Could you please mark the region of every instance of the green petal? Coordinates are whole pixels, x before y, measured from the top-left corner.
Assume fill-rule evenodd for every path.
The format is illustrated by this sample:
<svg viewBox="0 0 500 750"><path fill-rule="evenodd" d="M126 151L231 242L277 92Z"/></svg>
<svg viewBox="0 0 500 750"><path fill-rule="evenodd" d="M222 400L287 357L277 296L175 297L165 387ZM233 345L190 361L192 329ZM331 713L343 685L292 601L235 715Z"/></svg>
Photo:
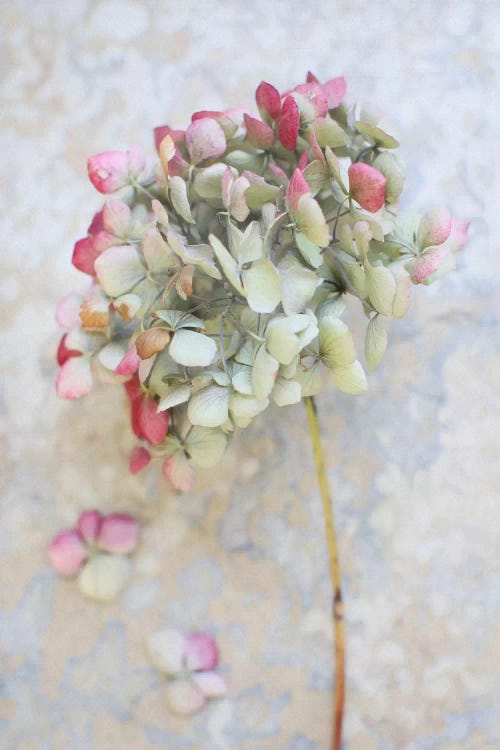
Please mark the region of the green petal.
<svg viewBox="0 0 500 750"><path fill-rule="evenodd" d="M201 329L205 328L205 322L191 314L183 311L175 310L156 310L154 316L155 317L160 319L167 323L170 328L174 330L184 328L196 328Z"/></svg>
<svg viewBox="0 0 500 750"><path fill-rule="evenodd" d="M313 125L313 129L319 145L321 147L339 148L340 147L348 144L350 139L347 133L342 129L338 123L328 117L323 118L318 118Z"/></svg>
<svg viewBox="0 0 500 750"><path fill-rule="evenodd" d="M314 268L319 268L323 263L323 258L317 245L310 240L301 232L297 231L295 234L295 242L300 253L306 262Z"/></svg>
<svg viewBox="0 0 500 750"><path fill-rule="evenodd" d="M298 227L306 236L310 241L321 247L326 247L329 242L329 229L322 211L316 200L309 194L305 194L300 198L296 218L296 222Z"/></svg>
<svg viewBox="0 0 500 750"><path fill-rule="evenodd" d="M227 447L228 439L226 435L222 430L209 428L200 426L195 426L189 433L184 446L195 464L204 468L212 467L220 461Z"/></svg>
<svg viewBox="0 0 500 750"><path fill-rule="evenodd" d="M187 186L183 179L179 176L175 176L169 179L169 196L174 209L183 219L189 223L194 224L195 221L192 215L187 194Z"/></svg>
<svg viewBox="0 0 500 750"><path fill-rule="evenodd" d="M313 296L316 290L318 282L317 276L315 272L305 267L294 256L287 256L279 263L278 270L281 276L282 296L282 302L284 311L289 315L302 312Z"/></svg>
<svg viewBox="0 0 500 750"><path fill-rule="evenodd" d="M371 266L367 264L365 267L366 283L366 290L371 303L377 312L387 316L391 316L393 303L396 291L396 282L391 271L383 266Z"/></svg>
<svg viewBox="0 0 500 750"><path fill-rule="evenodd" d="M217 427L225 423L228 417L229 390L224 387L213 385L202 389L192 395L188 404L187 415L192 424L204 427Z"/></svg>
<svg viewBox="0 0 500 750"><path fill-rule="evenodd" d="M163 411L188 401L191 393L192 387L188 384L182 384L171 388L170 388L167 394L161 398L158 407L159 412Z"/></svg>
<svg viewBox="0 0 500 750"><path fill-rule="evenodd" d="M319 326L319 348L322 361L331 369L344 367L353 363L355 359L355 351L352 336L348 328L344 322L337 318L328 318L321 319Z"/></svg>
<svg viewBox="0 0 500 750"><path fill-rule="evenodd" d="M295 357L298 353L299 349L299 343L297 337L288 324L287 318L283 317L281 318L276 318L269 323L266 332L266 347L269 353L281 364L288 365Z"/></svg>
<svg viewBox="0 0 500 750"><path fill-rule="evenodd" d="M272 399L280 407L297 403L301 400L302 394L301 384L299 382L279 377L272 392Z"/></svg>
<svg viewBox="0 0 500 750"><path fill-rule="evenodd" d="M379 316L375 315L368 324L365 341L365 357L368 371L371 372L378 366L383 357L387 347L387 335Z"/></svg>
<svg viewBox="0 0 500 750"><path fill-rule="evenodd" d="M261 346L256 355L252 373L252 384L255 395L257 399L262 400L267 398L273 389L279 368L278 360L268 353L265 346Z"/></svg>
<svg viewBox="0 0 500 750"><path fill-rule="evenodd" d="M242 427L246 427L255 416L267 408L269 402L268 398L260 399L251 396L247 396L237 393L232 393L230 400L230 408L231 416L237 426Z"/></svg>
<svg viewBox="0 0 500 750"><path fill-rule="evenodd" d="M268 259L262 259L252 264L251 268L242 272L243 283L249 306L254 311L258 313L268 313L273 312L281 300L281 279L278 271L272 262Z"/></svg>
<svg viewBox="0 0 500 750"><path fill-rule="evenodd" d="M214 340L202 334L189 330L184 329L176 331L168 350L172 359L179 364L186 366L202 367L210 365L214 359L217 351L217 347Z"/></svg>
<svg viewBox="0 0 500 750"><path fill-rule="evenodd" d="M111 297L116 297L128 292L146 275L146 271L135 248L129 245L109 247L95 260L95 268L98 279L104 291Z"/></svg>
<svg viewBox="0 0 500 750"><path fill-rule="evenodd" d="M226 248L215 235L209 235L209 241L214 251L216 257L219 262L226 277L239 294L245 296L245 291L241 282L239 272L239 268L237 263Z"/></svg>
<svg viewBox="0 0 500 750"><path fill-rule="evenodd" d="M367 138L374 141L377 146L390 149L398 148L400 144L396 139L377 126L365 122L357 121L353 124L358 132Z"/></svg>
<svg viewBox="0 0 500 750"><path fill-rule="evenodd" d="M360 362L356 360L355 362L344 367L341 367L332 371L334 381L339 389L346 393L354 394L358 394L367 390L367 385L366 376Z"/></svg>

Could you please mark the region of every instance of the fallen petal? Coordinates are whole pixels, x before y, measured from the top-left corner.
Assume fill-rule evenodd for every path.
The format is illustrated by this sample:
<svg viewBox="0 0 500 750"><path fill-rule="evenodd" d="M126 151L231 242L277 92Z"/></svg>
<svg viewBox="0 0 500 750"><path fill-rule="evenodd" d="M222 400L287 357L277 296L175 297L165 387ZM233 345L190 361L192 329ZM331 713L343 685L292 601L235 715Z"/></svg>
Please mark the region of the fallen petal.
<svg viewBox="0 0 500 750"><path fill-rule="evenodd" d="M89 598L101 601L109 601L116 597L124 587L130 574L130 561L125 557L116 555L96 554L85 565L78 576L78 584L82 593Z"/></svg>
<svg viewBox="0 0 500 750"><path fill-rule="evenodd" d="M205 671L214 669L218 663L218 651L215 639L210 635L203 633L193 633L186 638L186 644L185 648L186 658L186 663L189 669L196 671Z"/></svg>
<svg viewBox="0 0 500 750"><path fill-rule="evenodd" d="M82 538L87 542L92 543L96 539L101 525L102 517L101 513L98 510L84 511L80 516L77 523L77 529Z"/></svg>
<svg viewBox="0 0 500 750"><path fill-rule="evenodd" d="M202 692L192 680L176 680L167 684L166 689L167 702L170 709L173 713L182 716L187 716L195 713L205 706L206 700Z"/></svg>
<svg viewBox="0 0 500 750"><path fill-rule="evenodd" d="M185 647L185 638L183 634L172 628L165 628L150 635L145 643L152 662L158 670L170 676L174 676L180 673L184 667Z"/></svg>
<svg viewBox="0 0 500 750"><path fill-rule="evenodd" d="M227 684L223 677L212 671L198 673L192 676L193 681L201 691L206 698L211 699L224 697L227 693Z"/></svg>
<svg viewBox="0 0 500 750"><path fill-rule="evenodd" d="M81 537L74 529L70 531L64 531L55 536L50 545L48 552L50 562L54 569L62 575L73 576L80 570L87 557L87 549Z"/></svg>
<svg viewBox="0 0 500 750"><path fill-rule="evenodd" d="M115 554L123 555L132 552L137 545L139 534L139 525L137 521L129 515L123 514L112 514L102 519L98 539L98 545L101 550Z"/></svg>

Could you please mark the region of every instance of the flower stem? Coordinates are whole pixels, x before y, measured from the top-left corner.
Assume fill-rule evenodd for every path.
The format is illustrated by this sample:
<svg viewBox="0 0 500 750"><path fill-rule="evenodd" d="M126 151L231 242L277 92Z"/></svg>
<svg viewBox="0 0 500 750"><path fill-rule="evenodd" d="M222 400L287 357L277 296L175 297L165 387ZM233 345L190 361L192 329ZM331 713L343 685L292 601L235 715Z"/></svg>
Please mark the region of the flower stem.
<svg viewBox="0 0 500 750"><path fill-rule="evenodd" d="M332 750L340 750L341 746L345 695L345 642L340 569L331 495L327 477L316 406L313 396L307 396L305 400L316 470L322 501L332 586L333 599L332 603L335 656L335 678Z"/></svg>

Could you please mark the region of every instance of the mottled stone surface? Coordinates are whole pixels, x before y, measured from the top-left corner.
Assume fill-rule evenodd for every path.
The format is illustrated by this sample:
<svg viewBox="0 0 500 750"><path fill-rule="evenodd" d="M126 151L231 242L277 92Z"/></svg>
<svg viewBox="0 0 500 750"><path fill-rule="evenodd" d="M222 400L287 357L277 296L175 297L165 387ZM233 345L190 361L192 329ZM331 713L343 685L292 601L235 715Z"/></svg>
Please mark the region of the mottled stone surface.
<svg viewBox="0 0 500 750"><path fill-rule="evenodd" d="M279 1L135 2L131 0L3 1L0 52L1 94L1 401L0 672L0 744L3 750L154 750L327 750L332 681L328 573L319 503L302 406L273 410L237 436L222 466L202 475L191 497L175 497L156 476L129 478L126 463L131 442L121 391L103 388L81 403L58 402L54 394L56 331L53 314L55 302L71 285L82 290L85 281L69 265L72 242L81 236L99 199L84 177L86 155L150 140L150 128L165 121L182 127L191 111L248 102L262 77L283 88L301 79L308 67L322 77L345 73L351 96L375 102L390 114L408 164L407 202L420 209L444 197L455 214L471 220L471 243L459 259L458 271L429 290L417 290L410 316L392 326L389 353L363 397L345 397L328 384L319 401L336 507L345 580L348 662L345 750L493 750L500 746L498 715L494 716L494 685L498 672L498 489L499 381L498 70L500 14L497 0ZM137 512L146 524L129 587L115 603L103 607L83 600L72 583L56 579L46 564L45 547L54 532L93 505ZM162 624L211 630L219 639L230 696L190 721L173 718L165 709L161 686L144 653L144 635Z"/></svg>

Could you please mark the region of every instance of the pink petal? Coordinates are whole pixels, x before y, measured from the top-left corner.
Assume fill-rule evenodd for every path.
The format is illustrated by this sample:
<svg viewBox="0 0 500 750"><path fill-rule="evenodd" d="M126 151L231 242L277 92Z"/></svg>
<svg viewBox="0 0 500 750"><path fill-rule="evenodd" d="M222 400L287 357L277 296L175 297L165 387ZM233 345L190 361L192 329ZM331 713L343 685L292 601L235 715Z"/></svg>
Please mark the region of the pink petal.
<svg viewBox="0 0 500 750"><path fill-rule="evenodd" d="M308 154L306 149L301 155L297 163L297 168L302 172L306 167L308 163Z"/></svg>
<svg viewBox="0 0 500 750"><path fill-rule="evenodd" d="M224 113L220 111L206 110L201 110L203 111L198 111L192 114L191 119L192 123L193 122L200 119L209 118L216 119L222 116Z"/></svg>
<svg viewBox="0 0 500 750"><path fill-rule="evenodd" d="M154 399L148 396L142 398L137 400L138 407L137 418L137 424L141 432L141 436L153 444L158 444L164 440L168 431L169 417L168 411L158 412L158 404Z"/></svg>
<svg viewBox="0 0 500 750"><path fill-rule="evenodd" d="M468 232L470 223L453 217L451 219L451 231L448 240L448 244L452 245L455 249L459 250L463 249L468 239Z"/></svg>
<svg viewBox="0 0 500 750"><path fill-rule="evenodd" d="M206 700L202 692L192 680L182 679L177 679L168 683L165 689L169 707L172 712L181 716L187 716L195 713L205 706Z"/></svg>
<svg viewBox="0 0 500 750"><path fill-rule="evenodd" d="M93 218L91 223L88 228L87 233L92 236L96 234L104 229L103 214L102 210L95 214Z"/></svg>
<svg viewBox="0 0 500 750"><path fill-rule="evenodd" d="M61 367L66 361L72 357L81 356L82 353L80 351L68 349L65 344L67 336L65 333L62 338L58 347L57 354L57 362Z"/></svg>
<svg viewBox="0 0 500 750"><path fill-rule="evenodd" d="M90 275L95 275L94 263L99 254L99 252L95 245L92 237L87 237L77 241L74 246L72 258L72 263L74 267L83 272Z"/></svg>
<svg viewBox="0 0 500 750"><path fill-rule="evenodd" d="M137 371L141 363L141 359L137 353L137 350L135 344L133 344L113 372L118 375L132 375Z"/></svg>
<svg viewBox="0 0 500 750"><path fill-rule="evenodd" d="M372 213L378 211L384 204L385 200L386 178L378 170L367 164L359 162L351 164L348 171L351 197L355 199L360 205L364 209Z"/></svg>
<svg viewBox="0 0 500 750"><path fill-rule="evenodd" d="M150 463L151 459L151 455L145 447L141 446L135 446L130 454L129 463L129 469L132 474L137 474Z"/></svg>
<svg viewBox="0 0 500 750"><path fill-rule="evenodd" d="M266 115L273 120L277 119L281 111L281 98L277 89L267 82L261 82L256 91L256 100L257 106L262 116Z"/></svg>
<svg viewBox="0 0 500 750"><path fill-rule="evenodd" d="M346 84L344 76L342 76L331 79L322 85L322 89L327 98L329 109L335 109L342 101L346 92Z"/></svg>
<svg viewBox="0 0 500 750"><path fill-rule="evenodd" d="M211 671L197 673L192 676L193 681L201 691L206 698L211 699L224 697L227 693L227 683L218 673Z"/></svg>
<svg viewBox="0 0 500 750"><path fill-rule="evenodd" d="M299 200L302 196L310 193L310 189L308 184L304 177L300 168L296 168L290 179L286 194L288 203L290 208L293 212L297 212Z"/></svg>
<svg viewBox="0 0 500 750"><path fill-rule="evenodd" d="M171 128L167 125L154 128L154 135L155 145L158 151L160 145L162 141L166 135L171 135L170 136L176 145L184 143L184 130L175 130Z"/></svg>
<svg viewBox="0 0 500 750"><path fill-rule="evenodd" d="M328 113L329 106L326 94L321 86L317 83L309 82L295 87L293 91L303 96L313 104L317 117L325 117Z"/></svg>
<svg viewBox="0 0 500 750"><path fill-rule="evenodd" d="M247 133L247 139L254 145L265 150L270 149L274 141L274 132L270 126L263 122L254 118L247 114L244 115L244 120Z"/></svg>
<svg viewBox="0 0 500 750"><path fill-rule="evenodd" d="M55 570L63 575L72 576L78 572L87 558L87 550L85 545L78 533L74 530L64 531L55 536L50 545L48 552L49 559L51 564Z"/></svg>
<svg viewBox="0 0 500 750"><path fill-rule="evenodd" d="M72 291L60 299L56 308L56 321L61 328L69 330L80 326L80 317L79 317L82 300L82 296Z"/></svg>
<svg viewBox="0 0 500 750"><path fill-rule="evenodd" d="M56 392L59 397L71 400L77 399L88 394L92 387L92 376L90 359L85 356L69 358L62 366L59 371L56 382Z"/></svg>
<svg viewBox="0 0 500 750"><path fill-rule="evenodd" d="M319 81L317 77L310 71L308 71L306 78L306 82L309 83L319 83Z"/></svg>
<svg viewBox="0 0 500 750"><path fill-rule="evenodd" d="M92 183L100 193L111 193L123 187L129 183L128 177L129 163L129 158L127 152L119 151L106 151L98 154L89 158L87 164L89 177Z"/></svg>
<svg viewBox="0 0 500 750"><path fill-rule="evenodd" d="M101 525L102 517L101 513L98 510L84 511L80 516L77 523L77 529L80 535L86 542L90 543L94 542L97 537Z"/></svg>
<svg viewBox="0 0 500 750"><path fill-rule="evenodd" d="M428 277L435 273L447 258L451 250L445 245L440 245L427 251L424 255L419 258L411 271L411 279L416 284L424 282Z"/></svg>
<svg viewBox="0 0 500 750"><path fill-rule="evenodd" d="M116 237L121 237L126 233L130 223L131 215L131 211L128 205L122 201L116 199L105 202L103 209L103 221L105 230Z"/></svg>
<svg viewBox="0 0 500 750"><path fill-rule="evenodd" d="M194 487L196 476L193 468L184 453L179 452L164 461L162 469L165 477L172 485L177 490L184 492L188 492Z"/></svg>
<svg viewBox="0 0 500 750"><path fill-rule="evenodd" d="M447 208L441 207L430 210L424 214L420 222L417 233L417 240L421 249L431 246L440 245L446 241L450 235L452 223L451 216Z"/></svg>
<svg viewBox="0 0 500 750"><path fill-rule="evenodd" d="M133 402L143 396L144 394L141 384L137 376L135 376L124 384L125 390L130 401Z"/></svg>
<svg viewBox="0 0 500 750"><path fill-rule="evenodd" d="M276 164L271 161L268 165L268 170L277 181L285 185L288 181L288 177L285 171L280 167Z"/></svg>
<svg viewBox="0 0 500 750"><path fill-rule="evenodd" d="M206 118L194 121L187 128L185 135L186 146L192 163L195 165L207 159L214 159L224 154L226 147L226 141L224 133L221 127L214 119Z"/></svg>
<svg viewBox="0 0 500 750"><path fill-rule="evenodd" d="M116 554L128 554L137 546L139 533L139 525L137 521L129 515L123 514L113 514L103 518L98 537L98 545L101 550Z"/></svg>
<svg viewBox="0 0 500 750"><path fill-rule="evenodd" d="M277 124L277 134L280 141L285 148L289 150L294 150L296 146L299 130L300 117L299 110L294 98L290 95L284 100Z"/></svg>
<svg viewBox="0 0 500 750"><path fill-rule="evenodd" d="M214 669L217 666L219 657L217 645L215 639L210 635L203 633L193 633L186 638L186 643L185 650L187 667L193 671L205 671Z"/></svg>

